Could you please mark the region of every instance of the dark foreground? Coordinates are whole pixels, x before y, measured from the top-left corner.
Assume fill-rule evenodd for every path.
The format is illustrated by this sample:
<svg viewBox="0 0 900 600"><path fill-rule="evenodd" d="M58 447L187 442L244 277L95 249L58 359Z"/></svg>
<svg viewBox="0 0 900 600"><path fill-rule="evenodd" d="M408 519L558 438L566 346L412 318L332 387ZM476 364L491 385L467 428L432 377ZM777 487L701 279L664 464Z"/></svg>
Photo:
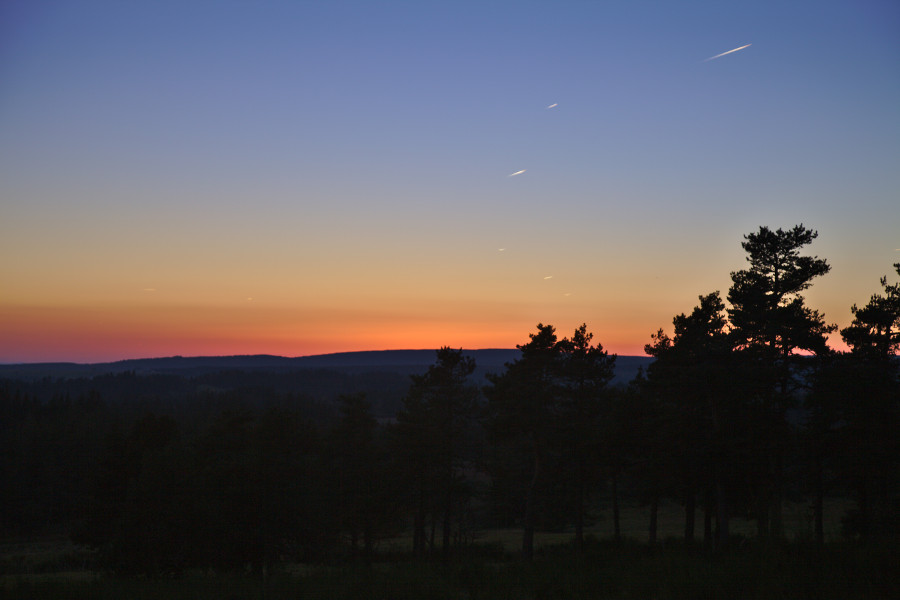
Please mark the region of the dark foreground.
<svg viewBox="0 0 900 600"><path fill-rule="evenodd" d="M475 546L447 561L416 561L404 556L381 556L371 565L349 563L342 566L281 565L266 576L246 573L217 574L196 572L152 578L132 578L79 571L1 576L0 596L7 598L196 599L208 598L223 599L470 599L653 599L896 598L900 585L897 543L864 546L853 542L837 542L820 547L802 542L761 544L744 540L725 553L715 555L674 542L662 543L653 548L632 542L617 543L591 539L580 557L569 544L541 548L532 563L524 563L496 546Z"/></svg>

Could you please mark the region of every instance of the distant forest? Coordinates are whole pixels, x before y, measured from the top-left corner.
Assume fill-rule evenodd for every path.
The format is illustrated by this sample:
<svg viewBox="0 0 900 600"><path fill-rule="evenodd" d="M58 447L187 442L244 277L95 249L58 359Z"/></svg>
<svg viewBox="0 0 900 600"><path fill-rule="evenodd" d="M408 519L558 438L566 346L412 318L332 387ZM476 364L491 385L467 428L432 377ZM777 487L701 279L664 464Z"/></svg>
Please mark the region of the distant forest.
<svg viewBox="0 0 900 600"><path fill-rule="evenodd" d="M837 353L825 341L837 329L806 304L803 292L830 270L826 260L802 254L817 234L801 225L786 230L763 227L743 238L749 267L731 274L732 286L723 300L718 290L702 294L696 307L673 318L672 329L651 333L647 359L610 355L585 325L567 333L541 323L516 350L472 352L448 348L405 356L402 367L379 364L375 353L362 362L298 365L277 357L233 357L227 367L208 358L104 364L104 372L85 372L90 366L55 364L42 374L16 364L0 370L0 538L63 534L94 550L95 567L127 573L158 574L196 568L265 570L280 561L317 562L371 560L380 540L410 534L413 556L449 557L466 551L481 528L516 528L521 531L521 557L533 559L535 531L572 531L576 551L584 550L586 531L601 513L613 521L617 538L622 498L647 505L650 545L657 543L656 515L661 501L678 502L684 509L683 541L720 553L736 542L729 525L736 519L754 521L759 540L784 538L783 506L787 500L809 503L813 543L824 544L823 503L828 496L853 499L843 519L843 535L852 540L898 539L900 528L900 287L884 278L866 306L852 306L853 322L839 332L850 350Z"/></svg>

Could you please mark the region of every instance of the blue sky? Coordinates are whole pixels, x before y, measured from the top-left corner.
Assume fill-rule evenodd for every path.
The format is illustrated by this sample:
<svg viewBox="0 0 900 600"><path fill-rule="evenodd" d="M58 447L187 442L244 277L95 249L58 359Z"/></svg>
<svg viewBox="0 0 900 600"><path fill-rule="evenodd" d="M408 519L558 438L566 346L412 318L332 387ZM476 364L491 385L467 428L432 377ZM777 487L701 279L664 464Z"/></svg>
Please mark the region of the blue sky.
<svg viewBox="0 0 900 600"><path fill-rule="evenodd" d="M507 346L522 342L537 321L557 323L564 332L585 321L602 342L623 353L637 353L652 332L695 304L697 295L730 286L729 272L744 267L741 236L762 226L789 227L801 222L821 233L811 252L828 259L834 269L807 293L811 305L842 326L850 321L849 305L865 302L900 254L900 7L896 2L28 2L13 0L0 7L0 275L0 332L16 342L0 349L0 360L131 357L135 355L264 352L294 354L387 347ZM199 312L216 309L238 328L222 338L210 328L150 342L143 324L172 316L183 332ZM105 349L79 355L77 340L94 331ZM97 333L114 313L116 332ZM713 60L704 59L746 44L750 47ZM19 326L27 312L33 336Z"/></svg>

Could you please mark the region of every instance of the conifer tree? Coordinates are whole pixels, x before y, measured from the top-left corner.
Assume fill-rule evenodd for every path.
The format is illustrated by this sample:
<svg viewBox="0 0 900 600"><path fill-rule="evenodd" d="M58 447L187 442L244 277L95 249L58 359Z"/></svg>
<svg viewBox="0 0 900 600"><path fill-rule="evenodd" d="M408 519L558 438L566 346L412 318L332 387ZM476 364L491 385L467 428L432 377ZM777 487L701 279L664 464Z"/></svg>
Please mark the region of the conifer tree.
<svg viewBox="0 0 900 600"><path fill-rule="evenodd" d="M414 551L418 554L423 553L426 545L425 520L427 513L431 513L433 520L440 519L442 528L442 550L445 557L449 554L454 507L462 505L461 497L466 495L465 472L471 457L468 444L477 406L478 388L467 381L476 368L474 359L448 347L443 347L436 352L436 361L425 374L412 376L412 383L398 415L398 437L403 461L415 496L412 500L414 516Z"/></svg>
<svg viewBox="0 0 900 600"><path fill-rule="evenodd" d="M502 374L489 376L490 385L485 389L488 400L490 428L495 440L508 442L514 440L518 441L527 449L531 463L530 474L523 502L522 526L523 530L522 555L525 560L533 559L535 529L539 488L543 485L553 429L552 421L558 398L557 376L560 359L560 350L554 326L537 324L537 333L529 334L530 342L516 347L522 352L520 359L506 365L506 371Z"/></svg>
<svg viewBox="0 0 900 600"><path fill-rule="evenodd" d="M824 259L801 255L801 251L817 237L817 232L801 225L785 230L772 230L764 226L755 233L747 234L742 246L748 254L749 268L731 274L733 284L727 297L731 305L728 311L734 348L740 353L745 365L753 370L754 393L758 407L754 421L765 468L758 482L757 515L760 535L782 535L781 503L783 494L783 471L787 436L786 410L795 403L798 384L803 380L798 374L811 364L797 353L824 354L828 352L827 335L837 328L825 322L823 314L806 306L802 292L811 286L814 279L829 272L830 267Z"/></svg>

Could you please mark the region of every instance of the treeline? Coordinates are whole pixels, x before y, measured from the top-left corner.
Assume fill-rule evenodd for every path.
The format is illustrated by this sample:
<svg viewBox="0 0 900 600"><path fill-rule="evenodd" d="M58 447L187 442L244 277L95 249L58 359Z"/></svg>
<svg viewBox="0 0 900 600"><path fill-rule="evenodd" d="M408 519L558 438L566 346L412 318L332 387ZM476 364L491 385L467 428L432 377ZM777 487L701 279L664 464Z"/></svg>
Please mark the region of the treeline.
<svg viewBox="0 0 900 600"><path fill-rule="evenodd" d="M261 400L250 393L208 391L173 408L154 402L122 404L87 391L42 402L8 382L0 388L0 523L5 533L28 534L65 528L75 541L97 549L98 565L126 572L161 573L192 567L231 569L252 566L258 570L280 560L318 561L371 560L380 540L410 533L412 554L448 557L470 546L479 528L521 527L523 557L532 558L536 530L573 530L576 549L584 549L585 531L601 512L610 515L618 538L620 495L646 503L650 543L656 543L659 502L674 499L684 505L684 539L718 552L732 542L728 523L735 518L755 520L759 537L778 539L785 534L781 508L788 498L810 502L816 541L824 542L823 501L826 496L852 496L857 502L844 518L845 535L863 540L900 535L900 386L897 358L900 341L900 285L886 282L864 307L852 306L853 322L839 333L851 350L839 353L828 348L825 337L837 329L807 305L802 293L830 268L824 260L800 253L817 234L799 225L787 231L763 228L744 237L750 267L733 273L727 308L718 291L700 296L697 308L673 318L673 332L656 331L645 351L656 360L628 386L611 386L615 360L583 325L561 339L553 326L539 324L514 360L482 386L473 383L474 361L460 350L441 348L426 373L412 376L394 419L377 419L365 393L343 394L334 405L319 405L296 393Z"/></svg>
<svg viewBox="0 0 900 600"><path fill-rule="evenodd" d="M195 373L191 369L177 370L167 373L126 370L90 376L65 377L50 375L54 369L35 365L35 376L0 376L0 386L7 387L25 396L47 402L60 398L71 398L93 394L129 413L162 412L175 416L182 411L194 411L197 404L220 403L224 397L236 398L245 403L265 405L299 398L307 406L331 406L338 395L365 393L377 417L393 417L399 409L401 400L409 385L409 374L422 372L427 367L427 363L417 370L403 365L357 372L336 368L301 368L287 369L211 367L209 372Z"/></svg>

